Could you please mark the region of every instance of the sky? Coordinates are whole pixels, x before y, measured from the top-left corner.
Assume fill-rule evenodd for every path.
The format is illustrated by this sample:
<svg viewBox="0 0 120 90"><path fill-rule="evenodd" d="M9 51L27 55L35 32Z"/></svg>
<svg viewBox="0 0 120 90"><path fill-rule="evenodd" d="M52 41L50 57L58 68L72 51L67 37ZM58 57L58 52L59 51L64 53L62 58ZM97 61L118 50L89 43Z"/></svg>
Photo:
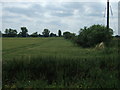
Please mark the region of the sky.
<svg viewBox="0 0 120 90"><path fill-rule="evenodd" d="M58 2L54 1L51 2L46 0L41 2L36 2L38 1L33 2L30 0L29 2L25 2L21 0L8 2L8 0L4 1L3 0L1 4L0 5L0 13L1 13L0 17L2 18L2 22L0 22L2 26L2 31L3 33L6 28L10 28L15 29L19 32L21 31L20 28L20 27L24 26L28 28L29 34L30 34L34 32L40 33L41 35L44 29L48 29L52 32L50 33L58 33L58 30L60 30L63 32L68 31L78 34L79 30L85 26L89 27L90 26L94 24L99 24L106 25L106 2L100 1L102 0L95 2L87 2L89 1L83 2L76 1L74 2L68 1L66 2L62 1ZM115 2L110 2L110 7L111 5L113 16L111 13L111 9L110 12L110 26L114 31L114 35L118 34L118 3L117 1ZM104 16L105 14L105 18Z"/></svg>

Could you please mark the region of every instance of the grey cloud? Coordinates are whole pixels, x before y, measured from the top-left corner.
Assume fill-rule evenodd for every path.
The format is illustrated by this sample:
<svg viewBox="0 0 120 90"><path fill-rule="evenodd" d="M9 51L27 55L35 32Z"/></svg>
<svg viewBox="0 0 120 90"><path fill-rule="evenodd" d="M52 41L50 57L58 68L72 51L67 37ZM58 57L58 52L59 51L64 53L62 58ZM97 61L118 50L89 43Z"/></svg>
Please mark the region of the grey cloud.
<svg viewBox="0 0 120 90"><path fill-rule="evenodd" d="M94 3L77 2L59 3L48 3L47 5L43 6L42 7L42 3L38 2L39 3L29 3L29 6L26 8L22 7L23 4L25 6L26 3L20 3L19 7L15 6L15 3L13 7L12 4L10 7L8 6L3 7L3 14L4 12L3 21L4 25L8 26L6 25L10 23L10 22L14 22L12 23L9 25L14 26L15 22L17 23L15 24L20 24L17 27L23 22L29 26L29 28L37 28L35 29L42 27L43 29L46 25L47 26L51 27L51 29L57 29L57 28L65 30L69 30L74 31L71 29L77 30L74 32L77 32L78 31L80 27L82 27L86 25L95 24L93 23L100 22L102 17L103 19L103 15L102 12L105 11L105 5L107 4L97 3L98 2ZM72 23L66 21L69 19L70 19L72 20L70 21L75 23L73 25L69 25ZM116 12L116 7L114 3L113 7ZM87 7L88 8L90 12L85 11ZM74 16L74 11L76 10L78 11ZM66 19L65 23L61 20ZM26 16L26 18L24 17L21 16ZM33 26L36 25L35 27ZM21 4L21 8L20 6ZM7 24L5 24L6 22ZM40 25L42 26L39 26Z"/></svg>
<svg viewBox="0 0 120 90"><path fill-rule="evenodd" d="M12 19L19 18L19 16L11 16L3 15L2 18L5 19Z"/></svg>
<svg viewBox="0 0 120 90"><path fill-rule="evenodd" d="M71 12L59 11L57 12L52 12L51 15L61 17L65 17L72 16L74 14Z"/></svg>
<svg viewBox="0 0 120 90"><path fill-rule="evenodd" d="M102 12L103 11L104 11L105 6L103 4L96 2L97 3L88 2L90 3L86 2L82 2L80 3L76 2L73 2L69 3L64 3L63 6L66 7L68 8L66 9L73 10L77 9L81 15L82 14L89 16L101 16ZM85 12L86 7L87 8L92 8L89 10L93 10L91 11L92 13Z"/></svg>
<svg viewBox="0 0 120 90"><path fill-rule="evenodd" d="M2 10L7 11L13 13L21 14L25 14L25 15L29 16L32 12L27 9L22 8L18 8L8 7L10 8L5 8Z"/></svg>
<svg viewBox="0 0 120 90"><path fill-rule="evenodd" d="M39 7L38 9L38 6L36 4L34 5L33 6L29 8L25 8L15 7L17 8L13 7L10 7L6 8L8 7L3 8L3 12L5 11L9 11L7 12L12 13L20 15L24 15L28 17L32 17L30 18L34 17L37 17L42 15L41 11L43 10ZM37 12L39 13L36 13Z"/></svg>
<svg viewBox="0 0 120 90"><path fill-rule="evenodd" d="M33 3L29 8L19 8L15 7L17 8L13 7L5 8L2 10L7 11L11 13L15 13L17 14L26 15L28 17L42 17L42 16L45 12L49 12L50 14L50 15L54 16L63 17L71 16L73 15L73 11L76 9L80 11L79 12L82 14L85 14L89 16L90 14L90 16L94 15L92 16L97 16L101 14L101 10L103 10L98 8L100 7L95 4L83 3L70 2L72 3L65 3L61 4L61 7L57 7L57 3L56 5L50 4L49 3L46 7L42 7L41 4L38 3L38 4ZM93 13L87 14L88 13L84 11L85 9L86 8L82 6L85 6L86 5L90 7L94 7L91 9L93 9ZM59 13L62 12L64 13Z"/></svg>

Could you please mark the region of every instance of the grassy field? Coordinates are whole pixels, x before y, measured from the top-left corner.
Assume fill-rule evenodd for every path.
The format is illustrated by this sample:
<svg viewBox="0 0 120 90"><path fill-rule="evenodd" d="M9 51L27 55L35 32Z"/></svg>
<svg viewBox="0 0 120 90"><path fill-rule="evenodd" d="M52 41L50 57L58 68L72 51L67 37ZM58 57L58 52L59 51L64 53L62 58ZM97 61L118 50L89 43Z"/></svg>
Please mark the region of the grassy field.
<svg viewBox="0 0 120 90"><path fill-rule="evenodd" d="M57 37L59 38L3 38L3 60L12 59L17 57L18 58L22 56L28 56L26 57L31 56L58 56L70 58L74 58L89 57L93 57L94 54L95 57L99 57L101 55L99 54L98 53L101 53L101 51L97 51L97 53L96 53L94 49L84 49L74 45L74 44L69 41L64 39L65 38L61 38Z"/></svg>
<svg viewBox="0 0 120 90"><path fill-rule="evenodd" d="M3 87L6 88L13 88L17 87L28 88L39 88L43 87L50 88L62 88L66 87L83 88L117 88L119 87L118 83L120 82L120 75L119 68L120 70L119 53L119 48L118 43L119 43L118 39L113 40L109 48L100 49L100 50L93 48L83 48L79 47L71 42L62 38L56 37L58 38L3 38Z"/></svg>

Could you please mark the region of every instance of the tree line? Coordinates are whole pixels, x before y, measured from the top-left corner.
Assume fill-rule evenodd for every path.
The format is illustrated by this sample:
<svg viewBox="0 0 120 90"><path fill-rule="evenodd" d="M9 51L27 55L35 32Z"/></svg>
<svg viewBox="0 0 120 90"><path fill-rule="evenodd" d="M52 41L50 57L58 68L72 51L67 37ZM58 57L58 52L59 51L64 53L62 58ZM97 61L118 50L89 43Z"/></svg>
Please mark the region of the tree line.
<svg viewBox="0 0 120 90"><path fill-rule="evenodd" d="M55 37L59 36L60 38L62 35L62 34L61 30L58 30L58 35L54 34L55 33L50 33L50 30L48 29L44 29L42 33L43 34L38 34L38 32L35 32L31 34L28 34L28 29L25 27L21 27L21 32L18 33L18 31L14 29L8 28L10 29L5 29L4 34L2 34L2 37ZM1 30L0 32L1 34Z"/></svg>
<svg viewBox="0 0 120 90"><path fill-rule="evenodd" d="M74 33L68 32L70 31L65 32L64 31L62 36L62 34L61 30L58 30L58 35L54 34L55 33L50 33L50 30L48 29L44 29L42 33L43 34L38 34L38 32L35 32L29 35L28 33L28 29L25 27L21 27L21 32L18 33L17 30L11 29L5 29L5 34L2 34L3 37L56 37L60 36L59 37L63 36L63 37L68 40L70 40L75 44L79 45L83 47L92 47L102 42L106 43L106 45L112 40L113 36L113 30L111 28L107 29L107 27L103 25L99 25L100 24L96 25L93 25L89 27L85 27L80 29L79 32L79 34L77 35ZM116 37L118 37L117 35Z"/></svg>
<svg viewBox="0 0 120 90"><path fill-rule="evenodd" d="M113 30L111 28L107 29L107 27L103 25L98 25L100 24L97 25L93 25L89 27L85 27L80 29L79 33L80 34L76 36L74 33L66 32L63 33L64 38L70 40L74 43L80 46L85 47L93 47L98 44L102 42L104 42L107 46L112 39L113 37Z"/></svg>

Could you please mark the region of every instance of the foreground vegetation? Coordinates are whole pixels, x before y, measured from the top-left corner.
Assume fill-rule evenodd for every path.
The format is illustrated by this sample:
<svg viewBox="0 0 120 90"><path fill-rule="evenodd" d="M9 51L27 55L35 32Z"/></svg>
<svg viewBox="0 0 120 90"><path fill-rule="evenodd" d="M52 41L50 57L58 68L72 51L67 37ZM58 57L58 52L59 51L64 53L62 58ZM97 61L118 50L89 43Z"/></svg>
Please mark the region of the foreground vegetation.
<svg viewBox="0 0 120 90"><path fill-rule="evenodd" d="M120 88L119 84L120 82L120 66L119 55L120 39L113 39L111 43L110 42L109 47L105 47L104 49L100 49L88 48L84 49L73 44L69 41L62 38L3 38L3 88L63 88L67 87L72 88Z"/></svg>
<svg viewBox="0 0 120 90"><path fill-rule="evenodd" d="M55 38L3 38L3 58L4 62L6 60L13 60L15 58L27 57L42 56L46 56L44 57L51 56L57 56L57 57L59 56L69 58L74 58L89 57L94 56L99 57L103 55L99 53L103 53L102 52L97 50L97 51L96 53L94 48L84 48L80 47L68 40L63 39L65 38L53 37Z"/></svg>
<svg viewBox="0 0 120 90"><path fill-rule="evenodd" d="M96 25L93 25L89 27L84 27L83 29L81 28L79 32L79 35L75 35L74 33L66 32L63 33L64 38L67 39L71 40L72 41L78 45L83 47L86 48L91 47L95 47L95 45L100 43L103 42L107 45L108 45L111 40L113 36L112 37L113 33L113 30L111 28L107 29L107 27L103 25L98 25L100 24Z"/></svg>

